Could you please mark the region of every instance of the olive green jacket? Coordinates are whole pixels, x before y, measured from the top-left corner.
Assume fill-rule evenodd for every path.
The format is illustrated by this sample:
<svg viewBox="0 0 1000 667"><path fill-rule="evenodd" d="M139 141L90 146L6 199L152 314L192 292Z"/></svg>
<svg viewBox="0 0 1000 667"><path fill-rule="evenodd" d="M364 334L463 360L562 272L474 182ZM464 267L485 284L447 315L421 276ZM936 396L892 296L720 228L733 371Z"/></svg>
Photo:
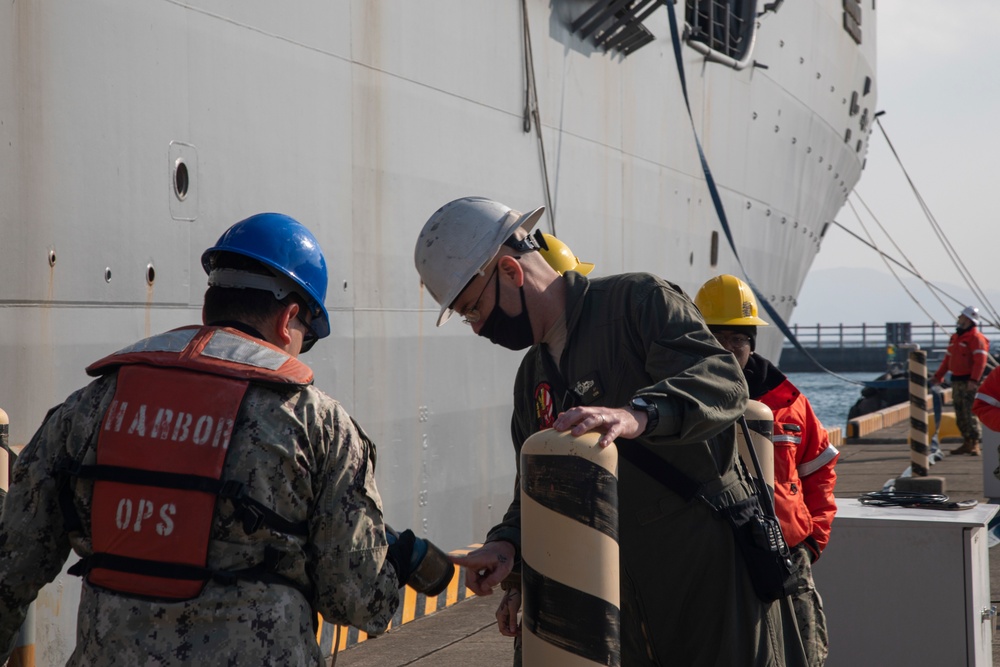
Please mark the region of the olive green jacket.
<svg viewBox="0 0 1000 667"><path fill-rule="evenodd" d="M534 346L523 359L515 381L512 438L517 455L528 436L550 425L559 412L578 405L624 408L635 395L656 402L660 418L653 432L634 440L702 484L702 491L725 504L746 497L750 490L737 466L734 422L745 412L749 391L735 357L717 344L696 307L679 287L649 274L628 274L590 280L570 271L565 276L567 287L567 340L558 369L542 345ZM701 500L686 501L648 474L620 458L618 487L620 534L623 665L785 665L777 606L763 603L755 597L729 527ZM517 493L502 523L490 530L488 540L509 540L520 550L520 505Z"/></svg>

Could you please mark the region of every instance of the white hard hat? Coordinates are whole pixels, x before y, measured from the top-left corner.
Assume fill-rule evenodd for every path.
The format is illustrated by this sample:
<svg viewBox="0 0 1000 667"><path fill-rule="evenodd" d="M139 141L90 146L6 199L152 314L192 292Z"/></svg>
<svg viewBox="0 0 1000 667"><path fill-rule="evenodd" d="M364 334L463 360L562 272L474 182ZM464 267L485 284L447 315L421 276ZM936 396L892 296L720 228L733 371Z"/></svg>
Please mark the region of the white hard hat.
<svg viewBox="0 0 1000 667"><path fill-rule="evenodd" d="M520 227L531 230L544 212L544 207L539 207L528 213L523 214L493 200L481 197L465 197L445 204L431 216L419 234L415 250L415 265L423 283L436 301L442 306L436 325L441 326L452 314L451 305L476 274L482 272L498 253L504 242Z"/></svg>
<svg viewBox="0 0 1000 667"><path fill-rule="evenodd" d="M967 306L962 310L960 314L963 315L973 322L977 327L980 323L979 316L979 312L977 308L972 306Z"/></svg>

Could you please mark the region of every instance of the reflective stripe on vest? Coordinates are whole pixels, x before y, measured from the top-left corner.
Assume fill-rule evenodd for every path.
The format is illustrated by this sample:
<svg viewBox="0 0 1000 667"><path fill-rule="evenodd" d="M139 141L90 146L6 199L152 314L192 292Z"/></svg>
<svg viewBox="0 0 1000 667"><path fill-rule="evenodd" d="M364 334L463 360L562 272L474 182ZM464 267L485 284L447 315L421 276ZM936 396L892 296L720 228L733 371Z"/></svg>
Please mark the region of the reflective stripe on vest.
<svg viewBox="0 0 1000 667"><path fill-rule="evenodd" d="M298 385L309 385L314 378L311 369L299 360L276 346L234 329L208 326L180 328L142 340L96 362L87 368L87 373L96 376L108 373L123 365L139 363L154 366L181 367L253 381Z"/></svg>
<svg viewBox="0 0 1000 667"><path fill-rule="evenodd" d="M233 427L249 381L183 369L128 365L119 369L115 396L102 420L97 447L97 465L183 475L220 480ZM175 565L205 568L216 500L215 494L194 490L97 479L94 484L91 520L94 555L111 555L105 563L123 558L153 564L165 564L164 573ZM171 599L184 599L198 596L208 579L192 579L142 574L97 566L90 571L87 579L94 584L124 593Z"/></svg>

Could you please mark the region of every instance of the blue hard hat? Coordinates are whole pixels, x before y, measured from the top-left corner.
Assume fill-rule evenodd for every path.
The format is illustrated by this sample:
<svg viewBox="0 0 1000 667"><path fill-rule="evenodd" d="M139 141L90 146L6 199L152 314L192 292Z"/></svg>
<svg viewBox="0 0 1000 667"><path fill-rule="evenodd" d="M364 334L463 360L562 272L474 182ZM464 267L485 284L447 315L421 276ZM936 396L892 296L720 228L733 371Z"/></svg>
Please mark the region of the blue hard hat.
<svg viewBox="0 0 1000 667"><path fill-rule="evenodd" d="M219 239L215 245L204 252L200 261L207 274L212 272L211 259L215 252L228 252L248 257L258 261L289 278L300 288L299 293L306 301L313 316L312 329L318 338L324 338L330 334L329 315L324 304L328 279L325 258L315 237L305 226L287 215L275 213L260 213L232 225Z"/></svg>

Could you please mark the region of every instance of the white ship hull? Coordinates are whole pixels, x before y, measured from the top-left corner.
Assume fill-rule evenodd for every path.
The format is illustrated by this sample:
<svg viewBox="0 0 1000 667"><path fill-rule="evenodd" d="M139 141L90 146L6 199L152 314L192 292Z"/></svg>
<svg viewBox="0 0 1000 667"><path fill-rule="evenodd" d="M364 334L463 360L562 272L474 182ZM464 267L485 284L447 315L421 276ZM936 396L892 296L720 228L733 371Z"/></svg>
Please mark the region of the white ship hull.
<svg viewBox="0 0 1000 667"><path fill-rule="evenodd" d="M417 233L428 216L447 200L481 194L523 209L545 203L542 151L534 132L523 131L526 82L521 4L513 0L310 0L288 3L235 0L108 0L88 2L16 0L0 8L0 305L1 407L11 415L11 444L25 444L49 408L86 382L85 365L148 334L198 321L205 279L198 257L232 222L267 209L292 215L314 230L328 256L332 334L304 359L316 369L316 384L342 402L379 445L378 479L388 521L426 535L448 550L476 541L504 514L514 483L509 436L510 389L519 356L478 340L460 323L434 329L437 306L422 288L411 257ZM593 1L528 0L527 15L556 233L601 274L654 271L691 292L718 272L740 273L708 194L682 96L664 6L644 22L657 39L627 57L599 49L571 34L569 26ZM690 44L681 47L696 128L717 181L739 251L749 275L787 319L821 241L824 224L833 219L861 174L872 118L875 62L875 11L866 0L861 45L844 30L844 0L795 0L759 17L751 65L740 70L710 61ZM59 664L72 648L73 580L61 578L37 603L39 664ZM773 328L762 335L761 352L776 359L781 337ZM189 171L186 197L175 194L179 162Z"/></svg>

